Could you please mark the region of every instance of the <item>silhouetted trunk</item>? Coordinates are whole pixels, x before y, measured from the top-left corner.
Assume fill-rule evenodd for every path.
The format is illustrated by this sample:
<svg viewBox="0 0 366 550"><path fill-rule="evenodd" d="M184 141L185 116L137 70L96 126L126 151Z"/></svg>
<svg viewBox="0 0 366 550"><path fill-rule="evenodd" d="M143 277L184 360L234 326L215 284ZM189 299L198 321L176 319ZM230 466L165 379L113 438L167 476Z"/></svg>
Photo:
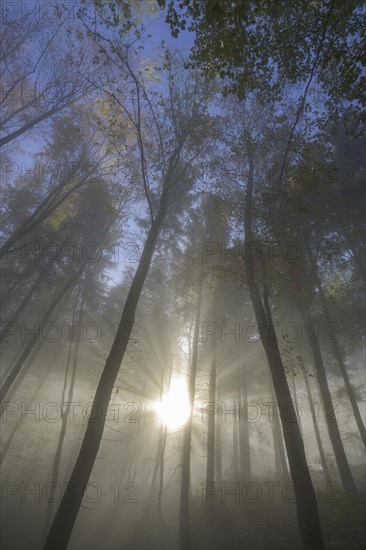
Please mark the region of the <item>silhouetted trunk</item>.
<svg viewBox="0 0 366 550"><path fill-rule="evenodd" d="M20 356L16 361L0 390L0 402L1 404L7 397L11 389L13 394L15 388L17 388L23 379L29 368L30 364L26 362L37 341L36 337L32 337L25 346ZM42 329L48 322L55 309L66 296L73 286L82 272L85 266L83 263L79 268L67 281L60 291L57 293L41 319L40 326Z"/></svg>
<svg viewBox="0 0 366 550"><path fill-rule="evenodd" d="M30 404L34 403L34 401L43 385L44 384L51 369L58 356L54 356L52 362L47 362L46 370L44 378L38 383L35 390L27 401L25 405L25 410L29 409ZM1 450L0 465L2 464L7 454L10 447L12 441L17 431L20 427L24 425L24 424L20 419L15 425L9 436L9 437L4 445Z"/></svg>
<svg viewBox="0 0 366 550"><path fill-rule="evenodd" d="M250 480L251 472L250 447L249 436L249 422L247 416L240 415L239 430L240 452L240 477L242 482L246 482ZM239 387L241 390L241 397L240 401L243 406L242 410L246 411L247 397L247 376L243 366L240 372Z"/></svg>
<svg viewBox="0 0 366 550"><path fill-rule="evenodd" d="M303 433L301 421L301 409L300 409L297 397L296 382L296 373L291 373L292 391L293 397L293 401L296 407L297 405L298 407L299 412L298 417L298 421L301 434L303 437Z"/></svg>
<svg viewBox="0 0 366 550"><path fill-rule="evenodd" d="M160 459L163 447L163 436L165 432L165 427L161 420L161 428L159 434L158 444L154 468L152 478L150 489L150 495L149 500L152 501L154 497L155 490L161 463ZM164 387L164 370L163 368L161 373L160 394L160 403L163 399Z"/></svg>
<svg viewBox="0 0 366 550"><path fill-rule="evenodd" d="M216 424L216 428L215 432L216 434L215 457L215 471L216 483L221 484L222 480L222 460L221 447L222 443L221 438L221 418L219 415L218 420L219 420ZM217 392L217 399L220 404L220 395L218 390Z"/></svg>
<svg viewBox="0 0 366 550"><path fill-rule="evenodd" d="M323 549L324 545L317 504L310 474L306 459L304 446L292 401L280 353L276 334L268 329L272 320L269 316L271 309L264 307L255 276L254 265L250 260L244 262L250 296L262 342L268 361L278 403L292 480L302 491L301 497L296 502L297 518L304 549ZM252 223L252 212L253 178L254 174L252 144L248 143L247 147L249 164L249 172L247 184L244 218L245 244L253 242Z"/></svg>
<svg viewBox="0 0 366 550"><path fill-rule="evenodd" d="M44 548L48 550L65 550L69 540L99 448L103 433L108 407L115 382L119 372L133 327L137 306L153 255L156 243L166 211L167 193L164 189L161 198L159 212L151 225L138 266L128 293L116 336L105 364L95 395L93 404L99 415L98 420L88 421L85 434L78 457L70 478L68 487L64 494L47 538ZM73 495L70 499L70 487Z"/></svg>
<svg viewBox="0 0 366 550"><path fill-rule="evenodd" d="M23 238L35 229L48 218L56 210L62 205L69 196L82 186L86 184L87 179L84 177L79 181L73 185L61 195L70 181L69 174L66 174L57 185L40 203L34 210L11 234L0 250L0 260L10 254L15 245ZM80 171L81 166L77 167Z"/></svg>
<svg viewBox="0 0 366 550"><path fill-rule="evenodd" d="M286 455L283 438L278 410L277 405L273 405L273 411L272 428L274 445L275 461L275 468L277 477L282 477L289 478L289 473L287 464ZM272 390L272 402L276 404L276 400L273 388Z"/></svg>
<svg viewBox="0 0 366 550"><path fill-rule="evenodd" d="M69 344L69 350L65 372L64 383L61 402L62 411L61 416L61 428L52 468L51 481L52 484L48 501L49 502L45 526L46 530L45 535L47 534L51 521L53 507L56 499L56 489L58 485L59 471L63 446L68 422L71 405L73 401L74 388L78 361L79 349L81 338L81 332L83 312L85 300L86 286L84 286L83 294L79 310L79 318L78 322L79 328L76 334L72 367L68 395L65 406L66 389L69 369L71 359L72 343ZM72 326L75 325L78 298L77 296L72 318Z"/></svg>
<svg viewBox="0 0 366 550"><path fill-rule="evenodd" d="M354 392L350 381L348 373L345 365L340 347L333 337L333 342L332 344L335 356L337 360L345 385L359 432L365 448L366 450L366 433ZM326 322L331 323L331 318L322 286L321 281L316 273L316 280L323 311L325 315Z"/></svg>
<svg viewBox="0 0 366 550"><path fill-rule="evenodd" d="M320 460L323 471L324 476L326 483L331 483L331 480L329 472L321 439L318 425L314 408L314 403L312 397L311 392L308 375L305 371L305 365L303 364L304 368L302 370L305 383L308 400L309 405L311 413L313 425L319 452Z"/></svg>
<svg viewBox="0 0 366 550"><path fill-rule="evenodd" d="M215 414L209 414L208 417L207 442L207 460L206 483L215 483ZM209 397L208 401L212 404L211 406L215 407L216 399L216 346L214 340L211 349L210 379L209 380ZM213 514L215 507L215 503L214 498L207 499L207 509L208 513Z"/></svg>
<svg viewBox="0 0 366 550"><path fill-rule="evenodd" d="M202 290L203 282L201 277L199 285L195 321L194 335L193 339L191 367L189 382L190 415L184 427L183 438L182 469L182 475L180 501L179 536L179 546L180 550L189 550L191 546L190 541L189 508L190 472L191 438L192 432L192 424L193 410L195 391L195 384L197 367L199 328L201 311L202 297Z"/></svg>
<svg viewBox="0 0 366 550"><path fill-rule="evenodd" d="M11 280L7 286L6 295L1 297L2 312L6 310L10 302L12 301L26 279L34 273L35 269L34 263L30 263L20 274L13 272L11 275ZM1 287L5 287L5 281L3 285L3 280L1 280ZM7 274L8 278L10 276Z"/></svg>
<svg viewBox="0 0 366 550"><path fill-rule="evenodd" d="M233 418L233 463L232 461L233 469L233 480L239 480L239 471L238 448L238 424L236 421L236 415L233 415L232 420ZM237 401L239 404L241 400L240 387L237 387ZM239 421L244 421L241 417ZM219 421L220 423L220 416Z"/></svg>
<svg viewBox="0 0 366 550"><path fill-rule="evenodd" d="M53 107L44 113L35 117L20 128L12 132L4 137L0 139L0 148L21 136L23 134L27 132L35 126L44 120L50 117L59 112L68 106L74 99L67 101L58 103Z"/></svg>
<svg viewBox="0 0 366 550"><path fill-rule="evenodd" d="M365 256L363 250L356 246L354 241L352 238L348 228L348 218L342 224L342 230L349 249L351 251L352 257L360 273L361 277L365 278Z"/></svg>
<svg viewBox="0 0 366 550"><path fill-rule="evenodd" d="M158 503L158 510L161 523L163 524L162 503L163 486L164 478L164 460L165 452L167 437L167 426L165 426L163 434L162 442L162 446L160 454L160 459L159 480Z"/></svg>
<svg viewBox="0 0 366 550"><path fill-rule="evenodd" d="M16 323L16 322L32 298L39 288L45 278L46 274L46 270L44 268L43 270L33 285L31 286L21 302L12 314L10 320L6 321L6 323ZM6 326L3 326L0 337L2 341L4 334L6 334Z"/></svg>
<svg viewBox="0 0 366 550"><path fill-rule="evenodd" d="M159 462L160 462L159 477L158 505L158 508L160 520L163 528L162 502L163 489L164 477L164 461L165 453L167 438L167 426L165 426L163 434L162 445ZM169 386L170 386L172 374L172 370L173 356L171 356L171 364L169 382ZM163 396L163 394L161 391L161 400Z"/></svg>
<svg viewBox="0 0 366 550"><path fill-rule="evenodd" d="M357 489L354 481L352 475L341 437L326 376L325 368L317 337L314 331L309 306L303 301L299 306L300 313L308 340L313 354L316 373L324 411L325 419L327 426L335 457L340 474L344 490L349 493L357 496Z"/></svg>

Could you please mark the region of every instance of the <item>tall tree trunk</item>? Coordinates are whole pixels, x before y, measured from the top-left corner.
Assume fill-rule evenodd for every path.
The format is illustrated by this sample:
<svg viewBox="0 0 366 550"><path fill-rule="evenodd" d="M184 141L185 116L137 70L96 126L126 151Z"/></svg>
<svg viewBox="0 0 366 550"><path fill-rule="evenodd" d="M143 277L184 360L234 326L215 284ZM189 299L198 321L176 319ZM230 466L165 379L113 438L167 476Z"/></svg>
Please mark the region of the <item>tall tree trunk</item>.
<svg viewBox="0 0 366 550"><path fill-rule="evenodd" d="M270 310L266 310L263 304L255 277L254 264L248 260L244 262L249 292L262 342L268 361L278 404L280 409L280 414L292 480L301 488L302 494L296 503L297 511L297 518L304 549L313 549L324 550L324 544L315 494L306 459L304 446L292 401L280 353L276 334L270 334L269 327L272 319L268 317ZM247 138L247 147L249 163L249 171L246 194L245 214L244 218L245 242L247 244L253 241L252 222L253 179L254 173L252 143Z"/></svg>
<svg viewBox="0 0 366 550"><path fill-rule="evenodd" d="M26 307L35 293L39 288L43 281L46 275L46 269L44 269L39 276L33 285L31 286L21 302L12 314L10 320L5 323L15 323ZM0 340L1 338L1 342L5 333L6 335L6 326L4 326L1 331Z"/></svg>
<svg viewBox="0 0 366 550"><path fill-rule="evenodd" d="M209 414L208 417L207 444L207 460L206 483L215 483L215 414ZM216 400L216 346L214 340L211 349L210 379L209 380L209 402L215 406ZM215 511L215 502L213 497L207 500L207 510L210 515Z"/></svg>
<svg viewBox="0 0 366 550"><path fill-rule="evenodd" d="M69 189L66 190L67 185L72 181L69 174L62 176L61 180L55 188L51 190L49 194L43 199L33 211L18 227L14 229L4 245L0 249L0 260L10 254L11 249L8 245L15 245L21 239L30 233L48 218L56 210L63 204L68 197L87 182L87 179L84 175L81 180L71 185ZM80 164L76 170L80 173L82 167ZM73 178L77 175L74 171ZM65 192L61 195L64 190Z"/></svg>
<svg viewBox="0 0 366 550"><path fill-rule="evenodd" d="M52 362L47 362L46 372L44 377L37 385L35 390L32 394L30 398L27 400L25 408L27 410L29 409L29 405L33 403L39 392L45 382L50 371L58 356L54 356ZM17 431L24 424L20 419L15 425L9 436L9 437L4 445L1 450L0 465L2 464L5 458L10 447L12 441Z"/></svg>
<svg viewBox="0 0 366 550"><path fill-rule="evenodd" d="M110 352L107 359L96 391L93 404L100 414L97 421L88 421L86 430L78 457L70 478L68 489L64 494L47 538L44 548L48 550L66 550L67 546L93 467L99 448L102 437L110 399L114 387L133 327L137 306L153 255L157 240L166 211L167 192L163 190L159 212L151 225L138 266L128 293L118 329ZM70 498L70 488L72 497Z"/></svg>
<svg viewBox="0 0 366 550"><path fill-rule="evenodd" d="M222 445L221 436L221 427L222 425L220 420L216 424L216 434L215 457L215 471L216 483L221 484L222 480L222 462L221 443ZM219 403L220 401L220 394L217 388L217 397Z"/></svg>
<svg viewBox="0 0 366 550"><path fill-rule="evenodd" d="M352 254L352 258L358 269L361 277L365 277L365 256L364 251L356 246L353 240L349 231L348 224L349 219L343 219L342 228L348 247Z"/></svg>
<svg viewBox="0 0 366 550"><path fill-rule="evenodd" d="M30 364L24 364L27 360L36 343L36 338L31 338L25 346L20 356L16 361L0 390L0 403L2 404L9 394L10 390L14 392L15 387L19 386L29 368ZM84 262L79 268L66 282L60 291L56 295L47 309L42 318L40 323L40 327L46 325L55 309L66 296L73 286L82 272L85 266Z"/></svg>
<svg viewBox="0 0 366 550"><path fill-rule="evenodd" d="M51 522L52 512L55 500L56 492L56 488L58 485L59 472L63 446L66 434L67 425L71 406L73 399L75 381L78 361L79 349L81 338L81 332L83 313L86 291L86 281L79 309L79 317L78 322L79 328L76 335L74 350L73 361L69 386L68 396L66 401L67 405L65 406L66 387L67 383L69 367L71 358L72 343L70 342L69 354L67 360L67 366L65 372L64 385L61 402L62 411L61 418L61 428L52 468L51 480L52 484L49 499L45 528L46 529L45 536L47 535ZM78 296L75 302L75 306L72 318L72 326L75 326L75 322L78 300Z"/></svg>
<svg viewBox="0 0 366 550"><path fill-rule="evenodd" d="M336 358L342 375L353 412L358 429L365 448L366 450L366 434L365 427L363 423L358 405L353 390L346 367L344 363L342 352L337 342L334 340L332 344L334 352ZM323 310L327 323L331 323L331 318L321 282L319 277L316 272L316 281Z"/></svg>
<svg viewBox="0 0 366 550"><path fill-rule="evenodd" d="M352 475L344 448L340 433L326 376L325 368L321 352L313 326L310 310L308 304L303 301L299 305L299 310L314 359L315 368L321 396L325 417L332 446L344 489L348 493L357 496L357 489Z"/></svg>
<svg viewBox="0 0 366 550"><path fill-rule="evenodd" d="M240 456L240 477L242 482L246 482L250 480L251 472L250 446L249 437L249 425L248 418L240 418L239 427ZM241 397L240 401L244 408L247 403L247 377L245 367L242 367L241 371L240 371L239 388L241 388Z"/></svg>
<svg viewBox="0 0 366 550"><path fill-rule="evenodd" d="M277 407L277 404L273 408L273 422L272 426L273 430L274 450L275 454L275 469L278 477L284 476L282 477L289 478L289 473L287 463L286 455L281 427L280 419ZM276 400L274 390L272 387L272 400L275 404Z"/></svg>
<svg viewBox="0 0 366 550"><path fill-rule="evenodd" d="M232 462L233 470L233 479L237 481L239 480L239 471L238 448L238 424L236 421L236 415L233 415L233 458ZM237 402L240 403L241 399L240 388L241 387L237 386ZM239 373L238 376L239 379ZM242 421L242 419L239 420Z"/></svg>
<svg viewBox="0 0 366 550"><path fill-rule="evenodd" d="M311 392L308 375L305 371L305 367L302 356L301 351L299 351L302 362L304 367L302 370L305 383L308 400L309 405L311 413L313 425L317 443L323 473L326 483L331 483L331 480L328 467L326 460L322 442L321 439L318 425L314 408L314 403L312 397Z"/></svg>
<svg viewBox="0 0 366 550"><path fill-rule="evenodd" d="M71 103L71 101L65 100L66 101L57 103L54 107L52 107L47 111L39 115L37 115L23 126L12 132L4 137L0 139L0 148L12 141L31 129L36 125L55 114L59 112L66 107Z"/></svg>
<svg viewBox="0 0 366 550"><path fill-rule="evenodd" d="M165 452L167 437L167 426L165 426L163 434L162 442L162 446L159 459L160 464L159 473L159 480L158 503L158 509L160 521L163 527L162 501L163 490L164 476L164 462Z"/></svg>
<svg viewBox="0 0 366 550"><path fill-rule="evenodd" d="M199 284L196 310L195 323L192 351L191 368L189 383L190 416L185 425L183 435L182 475L180 501L179 534L179 546L180 550L190 550L191 545L190 540L189 511L190 468L192 423L195 389L198 353L199 328L201 311L203 281L201 277Z"/></svg>
<svg viewBox="0 0 366 550"><path fill-rule="evenodd" d="M163 421L161 421L157 450L156 455L154 468L152 478L150 489L150 493L149 500L151 501L153 500L160 467L161 463L160 458L163 446L163 435L165 432L165 427ZM161 373L160 394L160 402L162 402L164 391L164 370L163 368Z"/></svg>
<svg viewBox="0 0 366 550"><path fill-rule="evenodd" d="M6 295L1 297L2 312L6 311L9 305L21 287L23 282L30 276L34 273L34 265L32 264L27 266L22 273L18 274L13 272L12 277L8 285L1 278L1 287L2 291L6 287Z"/></svg>
<svg viewBox="0 0 366 550"><path fill-rule="evenodd" d="M293 401L296 407L299 404L297 400L296 379L296 373L293 373L293 371L290 375L291 377L292 387ZM303 437L302 423L301 425L300 407L299 410L298 421L301 434Z"/></svg>

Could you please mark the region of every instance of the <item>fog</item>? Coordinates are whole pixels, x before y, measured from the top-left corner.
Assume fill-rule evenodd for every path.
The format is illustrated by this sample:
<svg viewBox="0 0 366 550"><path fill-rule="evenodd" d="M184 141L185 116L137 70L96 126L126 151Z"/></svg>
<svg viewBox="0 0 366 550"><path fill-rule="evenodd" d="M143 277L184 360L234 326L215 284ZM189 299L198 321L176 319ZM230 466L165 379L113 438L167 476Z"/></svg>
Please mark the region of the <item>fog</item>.
<svg viewBox="0 0 366 550"><path fill-rule="evenodd" d="M1 147L1 547L5 550L224 550L361 549L365 543L365 351L364 328L365 145L362 34L365 11L363 2L247 2L93 1L2 3L1 103L3 109Z"/></svg>

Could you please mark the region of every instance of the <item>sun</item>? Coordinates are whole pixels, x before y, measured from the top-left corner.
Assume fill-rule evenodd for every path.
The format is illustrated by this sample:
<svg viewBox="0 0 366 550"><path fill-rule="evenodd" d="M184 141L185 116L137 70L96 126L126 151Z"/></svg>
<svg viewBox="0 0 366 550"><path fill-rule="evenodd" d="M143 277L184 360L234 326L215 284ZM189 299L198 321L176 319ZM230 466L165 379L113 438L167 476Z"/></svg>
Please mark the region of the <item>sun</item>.
<svg viewBox="0 0 366 550"><path fill-rule="evenodd" d="M168 429L182 427L187 421L190 415L190 408L188 390L185 382L178 378L172 379L168 393L163 395L162 400L155 404L156 411L161 421L165 424Z"/></svg>

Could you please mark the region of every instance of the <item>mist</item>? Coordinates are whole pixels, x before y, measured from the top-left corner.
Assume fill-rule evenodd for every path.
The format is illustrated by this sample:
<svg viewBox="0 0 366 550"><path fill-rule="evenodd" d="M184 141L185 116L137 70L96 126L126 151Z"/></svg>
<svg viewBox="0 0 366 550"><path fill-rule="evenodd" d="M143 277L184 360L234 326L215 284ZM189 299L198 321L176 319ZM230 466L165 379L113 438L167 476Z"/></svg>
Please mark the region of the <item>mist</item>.
<svg viewBox="0 0 366 550"><path fill-rule="evenodd" d="M365 243L364 3L356 0L251 2L138 0L4 2L1 7L1 102L2 106L1 165L1 547L5 550L224 550L333 550L365 548L365 521Z"/></svg>

